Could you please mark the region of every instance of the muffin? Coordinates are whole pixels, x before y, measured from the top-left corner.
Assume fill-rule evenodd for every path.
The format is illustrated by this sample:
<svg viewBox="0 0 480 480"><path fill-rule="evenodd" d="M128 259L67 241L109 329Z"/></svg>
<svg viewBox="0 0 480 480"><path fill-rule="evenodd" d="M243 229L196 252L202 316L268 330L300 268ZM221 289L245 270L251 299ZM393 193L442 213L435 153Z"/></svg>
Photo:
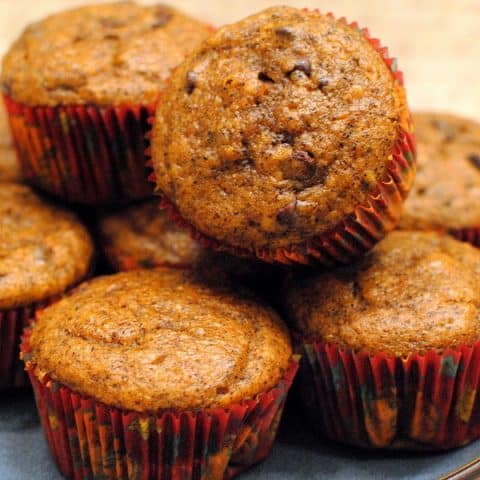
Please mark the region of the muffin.
<svg viewBox="0 0 480 480"><path fill-rule="evenodd" d="M16 156L15 150L11 138L6 113L3 105L0 101L0 182L12 182L20 180L20 171Z"/></svg>
<svg viewBox="0 0 480 480"><path fill-rule="evenodd" d="M480 436L480 398L476 393L480 385L480 353L479 298L480 252L470 245L434 232L393 232L377 245L374 250L357 264L295 280L289 286L284 297L287 315L297 333L297 347L302 356L300 390L313 425L330 439L359 446L374 448L446 449L466 444Z"/></svg>
<svg viewBox="0 0 480 480"><path fill-rule="evenodd" d="M480 201L480 124L472 120L450 114L429 112L416 112L414 116L418 146L418 156L417 177L409 197L404 206L404 210L399 225L400 229L431 230L449 232L458 238L480 246L480 212L477 207Z"/></svg>
<svg viewBox="0 0 480 480"><path fill-rule="evenodd" d="M43 307L62 294L70 287L81 281L89 272L93 255L92 242L87 232L74 215L47 203L30 190L27 186L5 183L0 185L0 376L0 389L24 384L23 364L18 361L18 346L22 329L37 310Z"/></svg>
<svg viewBox="0 0 480 480"><path fill-rule="evenodd" d="M288 332L275 312L246 293L232 287L206 283L194 273L176 269L161 268L154 270L140 270L99 277L82 285L71 294L42 312L22 344L23 355L36 395L39 411L51 450L62 473L69 478L125 478L127 470L130 478L228 479L241 470L263 459L272 445L287 393L297 366L292 353ZM65 363L65 358L76 359Z"/></svg>
<svg viewBox="0 0 480 480"><path fill-rule="evenodd" d="M2 87L24 176L34 185L67 201L92 205L122 203L151 195L152 190L145 164L146 133L150 128L147 121L153 110L159 91L163 89L172 69L183 59L184 55L210 33L210 27L165 5L141 6L131 2L118 2L109 4L85 6L56 14L29 26L11 47L3 60Z"/></svg>
<svg viewBox="0 0 480 480"><path fill-rule="evenodd" d="M414 144L401 73L377 40L370 39L367 31L327 15L284 7L274 7L218 30L197 49L176 69L164 91L156 113L152 138L152 158L157 186L165 204L205 245L241 255L256 256L264 260L288 263L316 261L328 265L341 261L345 262L367 250L397 223L401 206L414 176Z"/></svg>
<svg viewBox="0 0 480 480"><path fill-rule="evenodd" d="M116 212L105 215L99 221L98 228L101 247L111 265L115 271L123 271L142 268L152 268L158 266L168 266L184 268L193 266L202 254L203 250L198 243L189 236L188 232L181 228L175 223L169 220L167 213L159 209L158 200L150 200Z"/></svg>

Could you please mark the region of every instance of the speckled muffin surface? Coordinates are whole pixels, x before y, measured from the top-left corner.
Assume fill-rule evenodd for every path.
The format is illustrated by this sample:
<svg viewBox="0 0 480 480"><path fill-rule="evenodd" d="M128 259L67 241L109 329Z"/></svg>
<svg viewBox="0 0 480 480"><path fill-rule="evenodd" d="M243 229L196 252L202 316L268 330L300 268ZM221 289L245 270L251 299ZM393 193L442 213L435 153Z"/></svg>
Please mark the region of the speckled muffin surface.
<svg viewBox="0 0 480 480"><path fill-rule="evenodd" d="M384 60L361 32L327 16L286 7L275 7L219 30L198 48L175 72L162 96L162 103L157 111L152 148L158 187L175 206L183 218L203 234L231 246L249 249L286 247L327 231L336 225L369 195L383 177L401 128L407 128L408 117L403 88L396 83Z"/></svg>
<svg viewBox="0 0 480 480"><path fill-rule="evenodd" d="M377 245L373 251L357 264L325 273L297 279L286 288L285 303L288 315L297 330L307 336L348 348L374 354L380 352L400 356L432 350L442 351L446 348L472 344L480 339L480 289L478 278L480 271L480 252L472 246L458 241L448 236L430 232L393 232Z"/></svg>
<svg viewBox="0 0 480 480"><path fill-rule="evenodd" d="M225 406L254 396L277 384L290 362L291 348L288 332L278 316L270 309L247 295L223 286L208 285L190 272L162 268L155 270L141 270L97 278L82 285L70 295L44 310L33 329L30 341L32 359L37 377L46 374L75 391L109 405L141 412L156 412L162 409L189 409ZM65 358L76 359L65 363Z"/></svg>
<svg viewBox="0 0 480 480"><path fill-rule="evenodd" d="M93 255L93 245L87 231L74 215L44 201L27 186L7 183L0 184L0 309L10 309L42 301L63 293L66 289L82 280L89 272Z"/></svg>
<svg viewBox="0 0 480 480"><path fill-rule="evenodd" d="M20 170L14 147L12 141L4 105L0 98L0 182L11 182L20 180Z"/></svg>
<svg viewBox="0 0 480 480"><path fill-rule="evenodd" d="M169 219L166 211L160 209L158 200L150 200L106 216L100 220L98 227L102 246L112 264L119 269L130 264L149 268L162 265L179 266L191 266L198 260L203 250L196 241L192 239L187 231L179 227Z"/></svg>
<svg viewBox="0 0 480 480"><path fill-rule="evenodd" d="M118 105L124 103L147 105L154 102L170 73L171 69L181 62L186 52L193 48L211 32L208 26L164 5L140 6L133 2L118 2L109 4L86 6L58 13L29 26L11 48L4 58L2 80L4 92L18 102L30 105L54 105L77 104Z"/></svg>
<svg viewBox="0 0 480 480"><path fill-rule="evenodd" d="M417 161L417 176L409 196L404 205L404 211L398 227L406 229L428 229L451 230L473 227L480 227L480 167L480 124L472 120L449 114L429 112L417 112L414 116L418 152Z"/></svg>

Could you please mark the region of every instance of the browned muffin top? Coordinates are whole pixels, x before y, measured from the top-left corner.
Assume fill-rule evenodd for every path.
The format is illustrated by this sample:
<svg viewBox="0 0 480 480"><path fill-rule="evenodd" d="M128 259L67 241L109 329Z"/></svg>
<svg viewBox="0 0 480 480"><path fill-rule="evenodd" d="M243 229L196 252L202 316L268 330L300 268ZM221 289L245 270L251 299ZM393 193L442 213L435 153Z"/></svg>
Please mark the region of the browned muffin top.
<svg viewBox="0 0 480 480"><path fill-rule="evenodd" d="M3 60L3 90L19 102L35 105L80 104L91 103L104 105L128 103L147 104L154 102L159 91L163 86L171 71L183 58L186 53L208 36L210 30L207 25L191 18L165 5L141 6L131 2L118 2L109 4L86 6L62 12L30 25L13 45Z"/></svg>
<svg viewBox="0 0 480 480"><path fill-rule="evenodd" d="M284 247L322 233L334 226L364 200L384 174L401 125L407 128L406 107L403 88L397 84L383 59L361 32L327 16L286 7L275 7L220 29L187 59L173 74L157 111L153 140L153 157L159 188L178 208L182 216L203 233L230 245L251 249Z"/></svg>
<svg viewBox="0 0 480 480"><path fill-rule="evenodd" d="M119 267L128 264L130 259L135 265L142 265L147 268L163 265L180 266L188 266L195 263L203 251L196 241L192 239L187 231L179 227L169 219L167 213L159 208L159 200L150 200L105 217L98 223L103 246L112 262Z"/></svg>
<svg viewBox="0 0 480 480"><path fill-rule="evenodd" d="M390 234L366 257L354 266L295 280L286 291L286 307L290 317L304 334L346 347L371 353L383 352L401 356L433 349L441 350L475 342L480 338L480 251L468 244L434 233L395 232Z"/></svg>
<svg viewBox="0 0 480 480"><path fill-rule="evenodd" d="M4 183L0 187L0 309L10 309L44 300L62 293L70 286L78 282L88 273L93 258L93 245L88 233L74 215L58 207L48 204L33 192L28 186Z"/></svg>
<svg viewBox="0 0 480 480"><path fill-rule="evenodd" d="M426 112L418 112L414 116L418 150L417 179L405 204L403 216L400 222L400 228L411 229L437 229L446 230L480 226L480 159L480 124L468 119L449 114Z"/></svg>
<svg viewBox="0 0 480 480"><path fill-rule="evenodd" d="M20 180L20 171L11 137L6 113L4 105L0 98L0 182L8 182Z"/></svg>
<svg viewBox="0 0 480 480"><path fill-rule="evenodd" d="M45 310L36 325L31 338L32 358L38 376L46 374L76 391L109 405L142 412L152 412L167 408L188 409L228 405L253 396L277 384L290 361L291 351L289 336L285 327L273 310L235 288L208 285L192 273L175 269L161 268L157 270L141 270L100 277L82 285L70 295Z"/></svg>

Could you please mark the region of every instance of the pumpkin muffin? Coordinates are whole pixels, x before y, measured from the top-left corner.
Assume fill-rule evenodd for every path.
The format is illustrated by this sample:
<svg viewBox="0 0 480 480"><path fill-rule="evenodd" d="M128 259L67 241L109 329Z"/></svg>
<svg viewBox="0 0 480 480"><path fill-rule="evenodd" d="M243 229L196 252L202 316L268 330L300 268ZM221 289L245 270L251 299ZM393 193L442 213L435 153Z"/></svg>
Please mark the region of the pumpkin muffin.
<svg viewBox="0 0 480 480"><path fill-rule="evenodd" d="M464 444L480 437L480 400L470 394L480 388L480 323L480 290L478 279L480 272L480 252L470 245L434 232L393 232L377 245L371 253L354 265L297 279L288 286L285 296L285 308L293 327L298 333L298 347L304 358L301 388L305 402L318 428L330 438L351 444L376 448L447 449Z"/></svg>
<svg viewBox="0 0 480 480"><path fill-rule="evenodd" d="M11 182L20 180L20 171L9 129L8 122L4 106L0 101L0 182Z"/></svg>
<svg viewBox="0 0 480 480"><path fill-rule="evenodd" d="M142 268L152 268L158 266L191 267L196 263L204 251L196 241L192 239L187 232L169 219L167 213L159 209L158 200L151 200L135 205L114 213L109 214L100 219L98 226L101 247L115 271L123 271Z"/></svg>
<svg viewBox="0 0 480 480"><path fill-rule="evenodd" d="M157 185L166 205L209 246L245 255L255 255L267 261L307 263L311 258L327 264L347 260L369 248L394 226L413 177L414 163L410 121L401 74L378 42L369 38L368 32L327 15L284 7L274 7L219 30L188 56L173 74L157 109L152 138L152 156Z"/></svg>
<svg viewBox="0 0 480 480"><path fill-rule="evenodd" d="M89 272L92 263L93 249L92 242L87 232L74 215L44 201L26 186L4 183L0 185L0 229L2 233L0 237L0 389L21 384L24 377L21 366L18 362L18 345L22 329L35 312L62 294L70 287L80 282Z"/></svg>
<svg viewBox="0 0 480 480"><path fill-rule="evenodd" d="M245 292L225 285L209 284L190 271L162 268L154 270L141 270L100 277L82 285L71 294L42 312L23 344L24 356L39 401L39 410L48 431L54 426L66 440L73 435L83 445L85 430L66 425L78 398L82 398L83 406L75 412L75 417L88 416L92 405L98 420L89 422L92 431L119 432L127 451L120 454L112 449L113 441L89 446L92 450L100 448L102 456L114 455L117 472L132 462L139 476L157 477L157 470L171 469L172 474L201 466L202 471L191 478L212 479L230 478L233 472L263 459L272 444L287 391L296 368L287 330L275 312ZM50 442L63 474L73 477L78 469L109 478L120 478L93 462L94 455L77 457L70 452L61 454L57 442ZM171 459L158 466L158 452L169 451L175 445L180 445ZM68 397L73 402L54 402L56 396ZM66 363L65 358L75 359ZM211 429L207 425L218 425Z"/></svg>
<svg viewBox="0 0 480 480"><path fill-rule="evenodd" d="M480 213L478 207L480 200L480 124L472 120L450 114L429 112L419 112L414 114L418 147L418 163L416 180L405 206L399 225L400 229L435 230L450 232L459 238L480 245Z"/></svg>
<svg viewBox="0 0 480 480"><path fill-rule="evenodd" d="M165 5L141 6L131 1L86 6L58 13L29 26L11 47L3 61L2 84L15 138L25 176L35 185L68 201L90 204L111 204L149 196L152 189L147 180L144 152L146 146L144 137L149 128L147 120L152 113L159 91L164 87L172 69L180 63L187 52L208 36L211 30L209 26Z"/></svg>

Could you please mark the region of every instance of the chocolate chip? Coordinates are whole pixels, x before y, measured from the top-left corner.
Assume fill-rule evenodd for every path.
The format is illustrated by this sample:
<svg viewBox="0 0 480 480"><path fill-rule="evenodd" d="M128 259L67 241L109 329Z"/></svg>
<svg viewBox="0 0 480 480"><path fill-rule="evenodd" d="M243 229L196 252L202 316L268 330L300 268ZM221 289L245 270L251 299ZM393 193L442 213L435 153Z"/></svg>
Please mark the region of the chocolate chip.
<svg viewBox="0 0 480 480"><path fill-rule="evenodd" d="M282 26L278 27L274 30L277 35L284 37L292 37L294 36L294 32L292 28L288 26Z"/></svg>
<svg viewBox="0 0 480 480"><path fill-rule="evenodd" d="M296 71L301 71L306 74L304 75L310 76L312 71L311 64L309 60L307 59L301 59L296 62L293 69L289 72L289 75Z"/></svg>
<svg viewBox="0 0 480 480"><path fill-rule="evenodd" d="M480 169L480 154L474 153L472 153L468 155L468 159L471 163L472 165L478 169Z"/></svg>
<svg viewBox="0 0 480 480"><path fill-rule="evenodd" d="M194 71L190 71L189 73L188 71L187 77L186 90L189 95L192 94L196 87L197 81L197 75Z"/></svg>
<svg viewBox="0 0 480 480"><path fill-rule="evenodd" d="M273 79L270 77L264 72L260 72L258 75L258 79L263 82L274 83Z"/></svg>
<svg viewBox="0 0 480 480"><path fill-rule="evenodd" d="M303 162L307 164L313 164L314 162L312 153L304 151L294 151L292 155L292 159L294 160Z"/></svg>
<svg viewBox="0 0 480 480"><path fill-rule="evenodd" d="M329 80L325 78L321 79L320 79L318 83L318 87L321 91L322 90L329 85Z"/></svg>
<svg viewBox="0 0 480 480"><path fill-rule="evenodd" d="M278 223L282 225L294 225L298 217L296 210L297 200L290 202L286 207L279 210L276 217Z"/></svg>
<svg viewBox="0 0 480 480"><path fill-rule="evenodd" d="M293 145L295 140L295 134L287 131L283 131L279 133L280 144L281 143L283 143Z"/></svg>
<svg viewBox="0 0 480 480"><path fill-rule="evenodd" d="M154 15L155 19L152 25L152 28L159 28L163 27L171 20L172 16L172 12L168 7L164 6L158 6L155 11Z"/></svg>

